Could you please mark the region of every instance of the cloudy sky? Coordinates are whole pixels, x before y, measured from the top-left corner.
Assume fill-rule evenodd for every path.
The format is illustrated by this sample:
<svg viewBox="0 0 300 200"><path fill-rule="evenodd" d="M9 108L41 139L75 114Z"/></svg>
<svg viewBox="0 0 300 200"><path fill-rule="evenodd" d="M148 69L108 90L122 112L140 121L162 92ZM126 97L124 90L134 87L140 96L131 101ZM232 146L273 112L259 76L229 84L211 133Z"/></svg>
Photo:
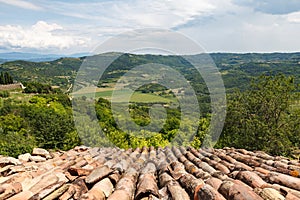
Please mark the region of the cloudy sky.
<svg viewBox="0 0 300 200"><path fill-rule="evenodd" d="M161 28L173 30L184 34L198 43L208 52L291 52L300 51L300 0L179 0L81 0L0 0L0 52L9 52L13 51L24 52L55 53L67 54L85 52L90 52L104 41L125 31L143 28Z"/></svg>

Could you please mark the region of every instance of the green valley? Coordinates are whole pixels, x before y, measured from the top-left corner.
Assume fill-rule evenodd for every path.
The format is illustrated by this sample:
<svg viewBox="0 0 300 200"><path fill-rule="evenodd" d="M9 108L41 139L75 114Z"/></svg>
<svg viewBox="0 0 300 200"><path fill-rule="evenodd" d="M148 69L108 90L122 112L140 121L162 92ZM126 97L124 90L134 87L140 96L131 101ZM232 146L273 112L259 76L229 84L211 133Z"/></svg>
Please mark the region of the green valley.
<svg viewBox="0 0 300 200"><path fill-rule="evenodd" d="M169 66L179 72L190 83L196 94L201 112L195 137L191 139L187 138L179 138L184 141L191 141L187 144L200 148L209 129L211 114L209 91L202 77L190 63L180 56L144 55L106 53L107 58L120 55L106 70L100 80L92 85L87 78L80 83L83 89L72 92L77 73L85 58L61 58L57 60L48 62L10 61L0 64L0 72L9 74L17 82L21 82L27 88L23 90L4 92L0 100L0 154L7 155L17 155L29 151L34 147L40 147L48 149L68 149L80 144L89 144L93 146L106 146L112 143L122 148L149 146L162 146L169 145L182 123L186 131L192 128L194 124L190 121L181 119L181 113L178 101L182 89L171 90L156 83L147 84L138 88L131 94L132 85L124 83L124 88L115 90L116 82L134 67L150 63L154 63ZM224 129L217 147L230 146L252 150L263 150L275 155L293 155L293 150L300 147L299 139L300 109L299 87L300 79L300 53L277 53L263 54L251 53L247 54L215 53L210 55L222 75L228 99L227 106L227 116ZM128 125L129 130L122 130L115 119L111 110L111 101L113 92L119 93L112 98L115 103L126 104L126 98L130 93L129 108L130 116L135 123L143 127L152 122L148 111L152 105L159 104L163 105L167 113L166 120L158 120L157 124L163 123L163 127L158 131L130 132L132 126ZM81 121L76 121L80 126L82 130L77 130L74 125L73 115L81 115L82 112L92 113L93 108L97 116L81 116ZM90 120L95 120L105 132L106 140L97 136L97 129L92 125L85 123ZM72 111L72 104L77 103L87 104L92 102L95 108L85 107ZM83 97L77 102L72 102L71 97ZM87 137L79 137L77 131L82 131ZM119 120L126 124L129 119L121 118ZM91 73L96 69L91 68Z"/></svg>

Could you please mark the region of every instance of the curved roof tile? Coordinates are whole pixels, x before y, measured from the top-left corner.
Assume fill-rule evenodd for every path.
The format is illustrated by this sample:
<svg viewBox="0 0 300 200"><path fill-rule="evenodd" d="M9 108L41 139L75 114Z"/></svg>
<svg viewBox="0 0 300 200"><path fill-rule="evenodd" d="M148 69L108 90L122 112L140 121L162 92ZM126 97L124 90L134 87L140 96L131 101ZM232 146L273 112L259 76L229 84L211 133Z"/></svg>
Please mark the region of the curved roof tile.
<svg viewBox="0 0 300 200"><path fill-rule="evenodd" d="M181 200L193 199L222 200L226 199L237 200L261 199L272 200L285 200L300 199L300 160L293 160L283 157L274 157L259 151L253 152L242 149L227 148L221 149L199 149L178 147L154 148L141 148L124 150L116 148L92 148L81 146L65 152L59 151L51 153L42 149L34 149L32 155L28 154L20 155L18 159L0 156L0 199L19 200L32 199L43 199L47 200L56 199L62 200L73 199L91 200L96 199L121 200L142 199L159 199L166 200L170 199Z"/></svg>

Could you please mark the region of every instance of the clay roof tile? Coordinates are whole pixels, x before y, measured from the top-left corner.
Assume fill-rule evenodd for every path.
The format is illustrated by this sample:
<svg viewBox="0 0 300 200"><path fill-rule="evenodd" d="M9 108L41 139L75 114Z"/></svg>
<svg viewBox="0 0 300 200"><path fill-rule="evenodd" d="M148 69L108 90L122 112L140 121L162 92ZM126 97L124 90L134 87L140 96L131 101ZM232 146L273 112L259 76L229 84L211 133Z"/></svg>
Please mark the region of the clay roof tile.
<svg viewBox="0 0 300 200"><path fill-rule="evenodd" d="M42 149L36 149L30 154L25 154L15 158L0 156L0 199L20 200L29 199L43 199L47 200L54 199L105 199L112 200L153 199L167 200L172 199L184 200L193 199L231 199L235 200L252 199L284 199L289 200L300 199L300 160L292 160L280 156L274 157L260 151L253 152L242 149L227 148L219 149L195 149L191 147L169 147L161 148L147 147L125 150L109 147L96 147L92 148L81 146L67 151L48 152Z"/></svg>

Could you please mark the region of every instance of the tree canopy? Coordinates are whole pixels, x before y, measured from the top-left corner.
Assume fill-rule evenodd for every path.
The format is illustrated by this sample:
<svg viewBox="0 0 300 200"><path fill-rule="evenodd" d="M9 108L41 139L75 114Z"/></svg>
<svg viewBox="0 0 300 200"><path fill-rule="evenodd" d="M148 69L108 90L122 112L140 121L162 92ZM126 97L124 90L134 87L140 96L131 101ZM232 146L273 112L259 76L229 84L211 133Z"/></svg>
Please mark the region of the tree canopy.
<svg viewBox="0 0 300 200"><path fill-rule="evenodd" d="M293 77L287 77L283 75L269 76L263 75L253 81L249 90L242 92L238 91L229 96L227 117L221 138L218 144L220 146L231 146L239 148L245 148L251 150L262 150L274 154L280 154L289 155L294 147L300 147L298 138L300 137L299 128L300 121L299 114L299 110L294 109L290 106L293 100L297 88Z"/></svg>

